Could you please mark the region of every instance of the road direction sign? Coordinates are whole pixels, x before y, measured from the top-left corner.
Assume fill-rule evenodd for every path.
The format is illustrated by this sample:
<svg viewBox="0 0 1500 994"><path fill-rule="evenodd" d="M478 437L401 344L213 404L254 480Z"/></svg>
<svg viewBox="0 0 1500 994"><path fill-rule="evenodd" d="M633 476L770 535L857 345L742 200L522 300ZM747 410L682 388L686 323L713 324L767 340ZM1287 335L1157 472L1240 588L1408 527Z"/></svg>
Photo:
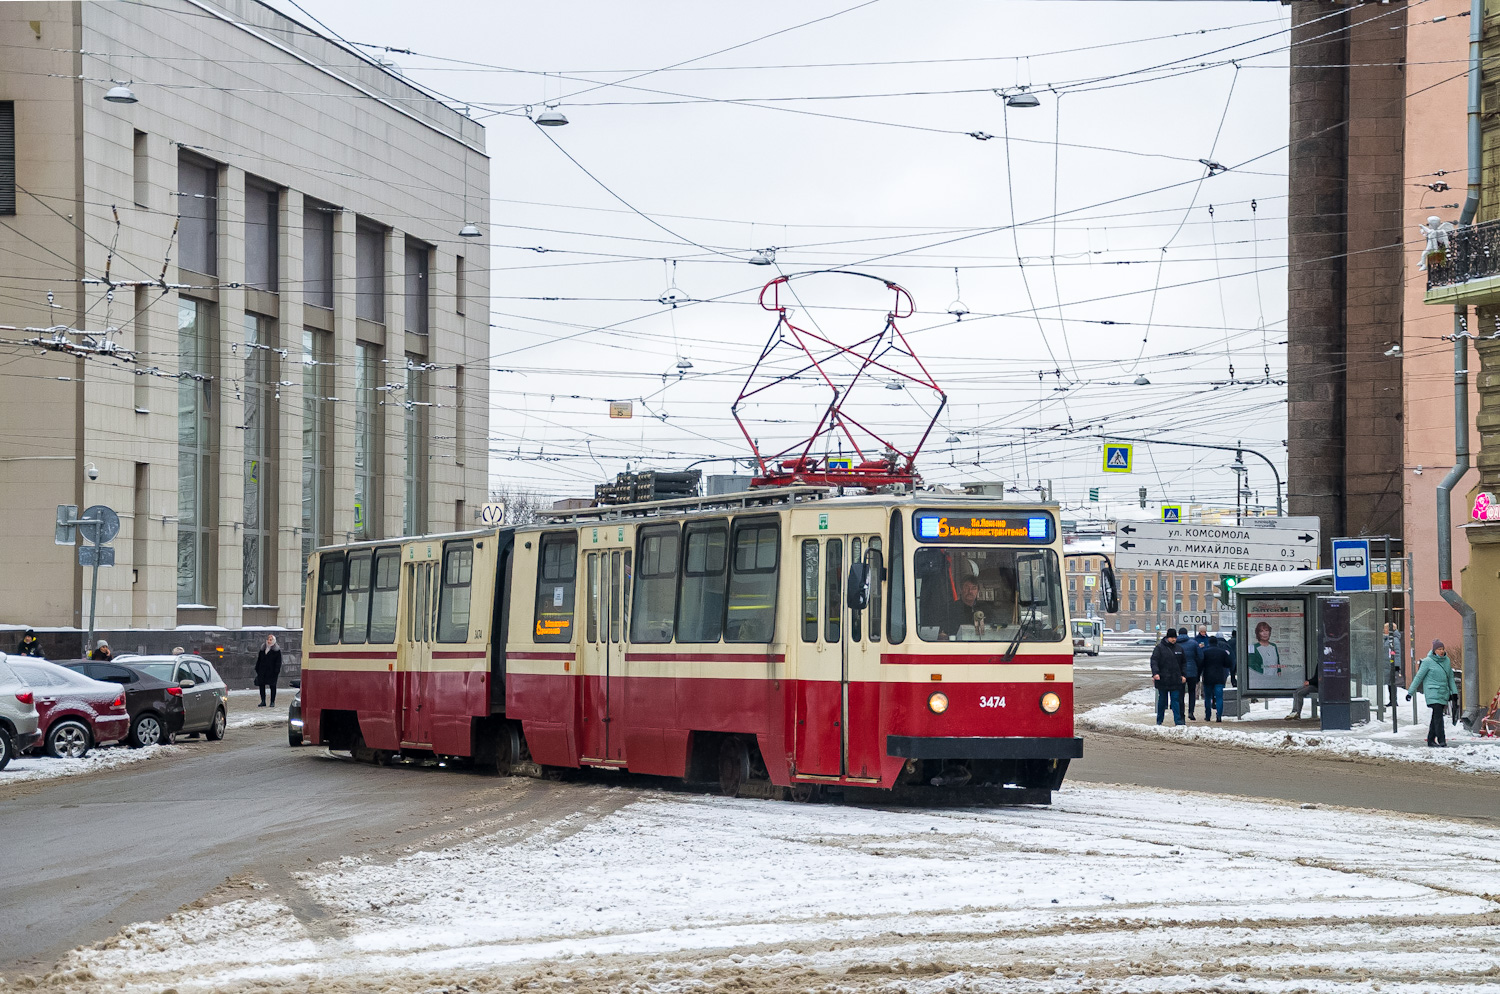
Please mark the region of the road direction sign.
<svg viewBox="0 0 1500 994"><path fill-rule="evenodd" d="M1103 449L1103 471L1114 473L1132 473L1133 446L1129 444L1105 442Z"/></svg>
<svg viewBox="0 0 1500 994"><path fill-rule="evenodd" d="M116 512L110 507L103 505L93 505L86 509L80 517L79 530L86 542L96 545L103 545L109 543L118 535L120 528L120 521ZM88 519L98 524L89 523L81 519Z"/></svg>
<svg viewBox="0 0 1500 994"><path fill-rule="evenodd" d="M78 547L78 557L80 566L90 567L95 566L115 566L115 550L111 545L97 546L85 544Z"/></svg>
<svg viewBox="0 0 1500 994"><path fill-rule="evenodd" d="M1120 522L1116 530L1116 567L1122 569L1174 570L1241 575L1316 567L1319 545L1316 518L1298 518L1256 518L1237 525L1205 525L1192 523Z"/></svg>
<svg viewBox="0 0 1500 994"><path fill-rule="evenodd" d="M1338 592L1362 592L1371 590L1371 566L1368 539L1351 539L1341 538L1332 540L1334 589Z"/></svg>

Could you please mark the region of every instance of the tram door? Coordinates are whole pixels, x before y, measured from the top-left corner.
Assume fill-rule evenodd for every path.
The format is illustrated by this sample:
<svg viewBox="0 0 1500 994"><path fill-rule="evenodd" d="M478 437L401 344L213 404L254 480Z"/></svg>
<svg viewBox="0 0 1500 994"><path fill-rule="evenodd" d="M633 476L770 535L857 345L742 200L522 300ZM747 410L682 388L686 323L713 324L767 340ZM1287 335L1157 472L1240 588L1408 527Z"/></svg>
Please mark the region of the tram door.
<svg viewBox="0 0 1500 994"><path fill-rule="evenodd" d="M432 740L433 702L431 642L435 633L433 620L437 590L438 562L406 562L406 589L410 592L407 602L406 635L404 669L400 681L401 705L401 741L413 745L430 745Z"/></svg>
<svg viewBox="0 0 1500 994"><path fill-rule="evenodd" d="M798 775L878 780L882 753L879 743L879 644L881 637L880 580L883 576L879 536L840 535L799 540L800 582L795 747L796 768ZM854 578L869 577L852 604L850 594L850 564L862 564Z"/></svg>
<svg viewBox="0 0 1500 994"><path fill-rule="evenodd" d="M623 685L627 608L631 553L628 549L587 553L585 569L587 598L581 671L582 757L599 763L625 761L622 733L611 731L624 713L625 696Z"/></svg>

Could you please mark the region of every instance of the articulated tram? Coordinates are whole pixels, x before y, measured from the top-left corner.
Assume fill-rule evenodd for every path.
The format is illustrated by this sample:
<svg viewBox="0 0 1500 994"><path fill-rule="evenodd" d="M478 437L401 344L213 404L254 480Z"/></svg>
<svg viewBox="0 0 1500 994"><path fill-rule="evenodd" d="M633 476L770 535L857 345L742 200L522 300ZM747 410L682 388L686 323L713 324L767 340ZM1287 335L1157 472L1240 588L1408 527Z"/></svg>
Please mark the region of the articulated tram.
<svg viewBox="0 0 1500 994"><path fill-rule="evenodd" d="M967 784L990 787L996 800L1047 802L1082 746L1073 729L1072 642L1062 585L1062 548L1056 507L941 494L833 496L823 488L787 487L720 496L608 506L553 514L538 525L354 544L317 550L308 563L302 693L305 739L376 761L400 755L463 758L509 773L541 775L569 768L603 767L718 784L728 794L811 799L826 791L930 791Z"/></svg>

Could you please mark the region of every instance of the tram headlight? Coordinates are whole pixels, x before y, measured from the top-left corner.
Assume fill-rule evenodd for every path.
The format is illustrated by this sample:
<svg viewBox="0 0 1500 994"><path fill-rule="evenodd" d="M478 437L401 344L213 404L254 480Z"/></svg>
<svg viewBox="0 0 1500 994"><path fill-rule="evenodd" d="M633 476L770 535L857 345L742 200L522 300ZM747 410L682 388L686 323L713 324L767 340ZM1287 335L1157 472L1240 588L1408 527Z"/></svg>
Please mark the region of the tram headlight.
<svg viewBox="0 0 1500 994"><path fill-rule="evenodd" d="M1061 707L1061 700L1057 693L1049 691L1043 694L1040 699L1040 707L1045 713L1052 714L1056 713Z"/></svg>
<svg viewBox="0 0 1500 994"><path fill-rule="evenodd" d="M937 692L930 695L927 703L930 710L936 714L943 714L948 708L949 704L948 699L944 693Z"/></svg>

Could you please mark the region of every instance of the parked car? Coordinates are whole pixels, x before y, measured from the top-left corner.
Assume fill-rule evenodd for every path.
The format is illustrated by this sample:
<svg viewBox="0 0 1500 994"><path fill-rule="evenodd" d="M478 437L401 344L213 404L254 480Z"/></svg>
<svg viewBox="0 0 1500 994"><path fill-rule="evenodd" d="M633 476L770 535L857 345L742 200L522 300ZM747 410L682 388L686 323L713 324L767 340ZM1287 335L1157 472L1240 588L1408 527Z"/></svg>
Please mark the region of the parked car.
<svg viewBox="0 0 1500 994"><path fill-rule="evenodd" d="M204 733L210 741L223 739L227 725L228 693L227 685L209 662L200 656L185 653L181 655L124 655L116 657L113 662L168 682L181 689L185 715L180 732L188 734Z"/></svg>
<svg viewBox="0 0 1500 994"><path fill-rule="evenodd" d="M95 746L123 740L129 735L130 723L124 690L118 685L95 680L58 664L39 659L9 656L7 663L30 687L35 696L43 747L48 755L65 758L82 758Z"/></svg>
<svg viewBox="0 0 1500 994"><path fill-rule="evenodd" d="M40 741L39 716L34 703L34 693L27 682L7 665L4 654L0 654L0 770L4 769L14 757L32 748Z"/></svg>
<svg viewBox="0 0 1500 994"><path fill-rule="evenodd" d="M131 721L128 743L132 748L171 743L175 734L183 729L186 712L181 687L141 670L112 661L68 660L60 664L96 680L121 685L125 690L127 708Z"/></svg>
<svg viewBox="0 0 1500 994"><path fill-rule="evenodd" d="M300 680L294 680L290 683L296 691L288 711L288 735L289 745L293 747L301 746L304 740L303 735L303 725Z"/></svg>

